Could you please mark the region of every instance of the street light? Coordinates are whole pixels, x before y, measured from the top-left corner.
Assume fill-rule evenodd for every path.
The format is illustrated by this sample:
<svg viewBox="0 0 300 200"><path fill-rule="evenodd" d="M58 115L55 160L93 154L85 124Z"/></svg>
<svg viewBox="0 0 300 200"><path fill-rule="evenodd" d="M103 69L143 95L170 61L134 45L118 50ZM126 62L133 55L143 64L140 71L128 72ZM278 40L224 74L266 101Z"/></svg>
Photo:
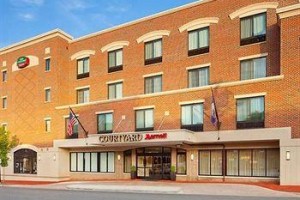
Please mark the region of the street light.
<svg viewBox="0 0 300 200"><path fill-rule="evenodd" d="M2 160L0 158L0 184L2 184L1 175L1 170L2 168L1 163L2 165Z"/></svg>

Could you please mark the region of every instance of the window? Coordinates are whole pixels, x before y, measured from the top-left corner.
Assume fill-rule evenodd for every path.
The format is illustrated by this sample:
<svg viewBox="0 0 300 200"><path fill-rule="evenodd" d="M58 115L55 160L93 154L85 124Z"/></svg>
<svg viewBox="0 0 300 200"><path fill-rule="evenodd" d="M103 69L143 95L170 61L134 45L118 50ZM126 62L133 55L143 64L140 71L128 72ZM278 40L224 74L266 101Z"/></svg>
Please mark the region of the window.
<svg viewBox="0 0 300 200"><path fill-rule="evenodd" d="M203 131L203 104L192 104L190 105L183 105L181 108L181 128L183 129L187 129L193 131Z"/></svg>
<svg viewBox="0 0 300 200"><path fill-rule="evenodd" d="M98 127L98 133L112 133L113 131L113 114L111 113L104 113L106 114L101 114L97 115Z"/></svg>
<svg viewBox="0 0 300 200"><path fill-rule="evenodd" d="M108 99L121 99L123 95L122 96L123 84L122 82L118 82L120 83L116 83L110 84L108 86Z"/></svg>
<svg viewBox="0 0 300 200"><path fill-rule="evenodd" d="M72 135L69 135L67 131L68 129L69 118L66 118L65 121L65 131L66 139L77 139L78 137L78 123L75 123L72 128Z"/></svg>
<svg viewBox="0 0 300 200"><path fill-rule="evenodd" d="M51 100L51 90L52 89L48 88L46 89L45 90L45 102L50 102Z"/></svg>
<svg viewBox="0 0 300 200"><path fill-rule="evenodd" d="M2 71L2 81L5 82L7 81L7 71L5 70L6 71Z"/></svg>
<svg viewBox="0 0 300 200"><path fill-rule="evenodd" d="M7 109L7 97L3 97L2 100L2 107L3 109Z"/></svg>
<svg viewBox="0 0 300 200"><path fill-rule="evenodd" d="M156 40L148 42L145 43L145 65L149 65L150 64L162 62L162 39L157 39L159 40Z"/></svg>
<svg viewBox="0 0 300 200"><path fill-rule="evenodd" d="M222 161L223 157L222 154L222 150L202 150L200 151L199 152L199 175L218 176L222 176Z"/></svg>
<svg viewBox="0 0 300 200"><path fill-rule="evenodd" d="M70 153L70 171L73 172L94 172L109 173L113 173L115 168L114 163L114 152L87 152L81 153L79 152L77 153L73 152L75 153Z"/></svg>
<svg viewBox="0 0 300 200"><path fill-rule="evenodd" d="M150 131L154 130L154 122L153 109L148 109L144 110L137 110L136 113L136 131Z"/></svg>
<svg viewBox="0 0 300 200"><path fill-rule="evenodd" d="M45 119L45 131L47 132L51 132L51 119Z"/></svg>
<svg viewBox="0 0 300 200"><path fill-rule="evenodd" d="M241 61L241 80L245 80L259 78L266 77L266 57L261 57L263 58L258 58L254 59Z"/></svg>
<svg viewBox="0 0 300 200"><path fill-rule="evenodd" d="M241 40L240 44L243 45L245 45L254 43L261 42L266 40L266 13L261 13L263 14L254 15L249 17L241 18Z"/></svg>
<svg viewBox="0 0 300 200"><path fill-rule="evenodd" d="M129 151L125 151L124 154L124 173L129 173L131 172L132 160L132 154L131 150L127 150Z"/></svg>
<svg viewBox="0 0 300 200"><path fill-rule="evenodd" d="M209 52L209 27L204 27L206 28L203 28L195 30L188 32L189 47L188 48L188 56L192 56Z"/></svg>
<svg viewBox="0 0 300 200"><path fill-rule="evenodd" d="M77 104L88 103L89 101L89 88L84 88L86 89L81 89L77 90Z"/></svg>
<svg viewBox="0 0 300 200"><path fill-rule="evenodd" d="M50 58L46 59L45 60L45 69L46 73L48 71L50 71Z"/></svg>
<svg viewBox="0 0 300 200"><path fill-rule="evenodd" d="M155 93L160 92L162 92L162 75L157 76L149 77L145 78L145 94Z"/></svg>
<svg viewBox="0 0 300 200"><path fill-rule="evenodd" d="M186 159L186 151L182 149L178 149L177 152L177 162L176 166L177 164L176 170L177 168L177 174L180 174L185 175L186 173L186 166L187 168Z"/></svg>
<svg viewBox="0 0 300 200"><path fill-rule="evenodd" d="M77 79L81 79L84 78L89 77L89 58L85 58L77 60Z"/></svg>
<svg viewBox="0 0 300 200"><path fill-rule="evenodd" d="M234 176L255 177L279 177L280 157L279 159L280 152L279 154L279 149L247 149L243 150L226 150L226 176Z"/></svg>
<svg viewBox="0 0 300 200"><path fill-rule="evenodd" d="M188 86L189 88L198 87L209 85L209 67L204 67L204 68L189 70L188 73Z"/></svg>
<svg viewBox="0 0 300 200"><path fill-rule="evenodd" d="M257 128L263 128L264 126L264 115L265 111L264 104L264 97L255 97L251 98L239 99L237 101L237 127L238 129Z"/></svg>
<svg viewBox="0 0 300 200"><path fill-rule="evenodd" d="M37 154L35 151L28 149L21 149L15 152L14 153L14 173L17 174L37 174Z"/></svg>
<svg viewBox="0 0 300 200"><path fill-rule="evenodd" d="M114 51L108 52L108 73L109 73L122 70L123 68L123 49L119 49Z"/></svg>
<svg viewBox="0 0 300 200"><path fill-rule="evenodd" d="M8 129L7 128L7 123L3 123L2 126L3 129L6 133Z"/></svg>

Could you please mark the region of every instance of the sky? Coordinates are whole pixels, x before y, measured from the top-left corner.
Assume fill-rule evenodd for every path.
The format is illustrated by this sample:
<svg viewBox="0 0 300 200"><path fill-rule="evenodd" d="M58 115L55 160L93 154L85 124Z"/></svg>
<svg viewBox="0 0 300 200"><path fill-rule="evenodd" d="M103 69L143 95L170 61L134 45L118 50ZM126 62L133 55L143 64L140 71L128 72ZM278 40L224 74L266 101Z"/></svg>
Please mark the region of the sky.
<svg viewBox="0 0 300 200"><path fill-rule="evenodd" d="M49 31L58 28L62 30L76 38L108 28L121 24L153 14L189 3L194 2L199 0L0 0L0 31L0 48L2 48L29 38Z"/></svg>

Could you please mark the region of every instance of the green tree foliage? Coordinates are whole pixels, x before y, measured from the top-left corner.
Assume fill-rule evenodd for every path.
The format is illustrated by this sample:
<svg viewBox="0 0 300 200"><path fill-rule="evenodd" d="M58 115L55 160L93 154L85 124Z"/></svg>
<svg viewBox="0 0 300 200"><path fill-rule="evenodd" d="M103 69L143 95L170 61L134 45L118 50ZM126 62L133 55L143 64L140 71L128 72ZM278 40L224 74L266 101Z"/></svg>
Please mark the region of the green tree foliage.
<svg viewBox="0 0 300 200"><path fill-rule="evenodd" d="M0 127L0 152L1 166L3 167L7 167L8 165L8 159L7 155L10 151L12 148L16 147L19 143L19 141L17 137L15 136L10 137L10 132L6 131L5 130L3 127Z"/></svg>

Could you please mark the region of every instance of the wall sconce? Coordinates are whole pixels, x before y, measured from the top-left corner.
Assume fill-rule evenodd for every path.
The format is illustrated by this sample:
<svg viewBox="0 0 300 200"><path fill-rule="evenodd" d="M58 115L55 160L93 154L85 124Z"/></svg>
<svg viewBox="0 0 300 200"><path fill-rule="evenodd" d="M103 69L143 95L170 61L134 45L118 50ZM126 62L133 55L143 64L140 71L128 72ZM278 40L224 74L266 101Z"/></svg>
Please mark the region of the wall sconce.
<svg viewBox="0 0 300 200"><path fill-rule="evenodd" d="M288 162L291 158L291 154L289 150L287 151L286 152L286 159Z"/></svg>
<svg viewBox="0 0 300 200"><path fill-rule="evenodd" d="M121 156L119 155L118 154L117 158L120 162L121 159Z"/></svg>
<svg viewBox="0 0 300 200"><path fill-rule="evenodd" d="M195 160L194 159L194 154L191 154L191 161Z"/></svg>
<svg viewBox="0 0 300 200"><path fill-rule="evenodd" d="M54 153L53 160L54 161L56 161L56 155Z"/></svg>
<svg viewBox="0 0 300 200"><path fill-rule="evenodd" d="M38 161L41 161L41 156L39 155L38 157Z"/></svg>

